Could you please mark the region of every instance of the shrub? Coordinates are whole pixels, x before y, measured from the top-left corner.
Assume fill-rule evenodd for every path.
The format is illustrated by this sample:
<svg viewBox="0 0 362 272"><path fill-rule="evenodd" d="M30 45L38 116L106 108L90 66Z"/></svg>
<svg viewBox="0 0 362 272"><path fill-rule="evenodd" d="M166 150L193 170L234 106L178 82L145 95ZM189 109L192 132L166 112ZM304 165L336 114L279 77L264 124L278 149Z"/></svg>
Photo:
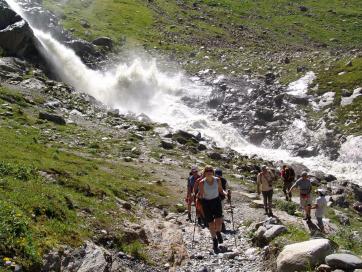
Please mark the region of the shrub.
<svg viewBox="0 0 362 272"><path fill-rule="evenodd" d="M9 257L11 258L16 256L18 261L25 267L32 265L37 265L41 261L37 246L34 243L32 237L31 232L27 218L22 214L22 212L12 205L4 201L0 200L0 257Z"/></svg>
<svg viewBox="0 0 362 272"><path fill-rule="evenodd" d="M281 210L286 212L291 215L295 215L296 212L298 208L298 205L296 203L288 201L278 200L276 202L276 207Z"/></svg>
<svg viewBox="0 0 362 272"><path fill-rule="evenodd" d="M0 161L0 177L11 176L15 178L20 180L27 181L36 176L36 171L35 167L32 166L22 165L13 164L4 162L5 161Z"/></svg>

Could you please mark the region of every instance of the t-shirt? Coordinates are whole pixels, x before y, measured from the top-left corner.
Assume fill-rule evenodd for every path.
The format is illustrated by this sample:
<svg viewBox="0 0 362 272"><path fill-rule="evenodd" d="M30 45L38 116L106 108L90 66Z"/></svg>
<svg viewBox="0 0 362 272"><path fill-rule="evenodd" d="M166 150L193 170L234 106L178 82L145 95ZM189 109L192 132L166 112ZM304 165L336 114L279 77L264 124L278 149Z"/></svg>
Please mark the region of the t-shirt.
<svg viewBox="0 0 362 272"><path fill-rule="evenodd" d="M299 178L295 183L293 186L296 187L298 187L300 191L300 193L305 195L310 193L312 189L312 185L310 179L303 180L303 178Z"/></svg>
<svg viewBox="0 0 362 272"><path fill-rule="evenodd" d="M315 212L315 216L318 217L324 217L325 212L327 205L327 201L325 197L324 196L320 196L318 197L317 197L316 201L317 207Z"/></svg>
<svg viewBox="0 0 362 272"><path fill-rule="evenodd" d="M196 181L199 177L200 176L196 176L196 179L195 176L191 175L193 176L191 176L188 178L188 182L187 184L188 190L192 192L193 189Z"/></svg>

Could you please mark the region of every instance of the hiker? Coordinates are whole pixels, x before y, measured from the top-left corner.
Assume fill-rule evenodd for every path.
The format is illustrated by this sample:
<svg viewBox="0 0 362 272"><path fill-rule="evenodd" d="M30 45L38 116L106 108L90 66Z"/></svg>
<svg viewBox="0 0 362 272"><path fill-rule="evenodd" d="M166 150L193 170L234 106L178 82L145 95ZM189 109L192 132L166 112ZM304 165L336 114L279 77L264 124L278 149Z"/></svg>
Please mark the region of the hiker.
<svg viewBox="0 0 362 272"><path fill-rule="evenodd" d="M319 188L317 191L318 196L315 203L311 208L314 209L316 209L315 214L318 224L318 226L322 233L325 233L324 225L323 223L323 219L327 205L327 201L325 197L326 193L325 189Z"/></svg>
<svg viewBox="0 0 362 272"><path fill-rule="evenodd" d="M227 197L228 198L228 202L230 202L231 196L231 192L232 191L228 190L228 186L229 188L227 180L223 177L223 175L222 170L217 168L215 171L215 176L219 178L221 182L222 187L225 192L228 192ZM224 213L224 202L226 198L223 194L220 194L221 204L222 202L222 209ZM223 219L221 231L222 233L226 233L226 228L224 220L224 217Z"/></svg>
<svg viewBox="0 0 362 272"><path fill-rule="evenodd" d="M301 178L298 179L292 186L288 192L290 192L296 187L298 187L300 191L300 204L303 209L304 209L305 215L304 220L310 220L311 218L310 214L311 212L311 207L312 201L311 197L312 185L307 173L308 172L303 172Z"/></svg>
<svg viewBox="0 0 362 272"><path fill-rule="evenodd" d="M196 181L194 185L193 191L194 197L195 195L194 199L196 214L198 225L202 227L203 228L207 227L207 221L206 223L204 212L202 206L202 201L198 196L199 191L199 187L200 181L204 178L204 174L202 173Z"/></svg>
<svg viewBox="0 0 362 272"><path fill-rule="evenodd" d="M194 187L196 180L200 177L198 173L198 170L196 166L192 166L191 171L189 175L189 177L187 181L187 194L186 199L188 215L188 221L192 221L191 214L191 206L193 201L194 201L193 197L193 193Z"/></svg>
<svg viewBox="0 0 362 272"><path fill-rule="evenodd" d="M199 186L199 198L202 199L202 203L203 209L205 216L213 242L213 248L216 254L219 251L218 244L223 243L223 239L221 234L222 218L223 217L222 210L222 206L220 196L221 193L225 197L227 194L222 187L221 180L214 176L214 171L212 166L205 166L204 172L205 178L200 181Z"/></svg>
<svg viewBox="0 0 362 272"><path fill-rule="evenodd" d="M295 174L294 169L290 166L286 165L283 165L282 169L280 174L283 181L283 191L287 202L292 200L292 194L290 191L290 189L293 184L295 180Z"/></svg>
<svg viewBox="0 0 362 272"><path fill-rule="evenodd" d="M275 178L274 174L269 170L268 170L266 165L261 166L261 172L258 174L257 179L257 193L260 197L260 192L262 192L263 198L264 207L265 211L265 215L273 216L272 207L273 187L273 181Z"/></svg>

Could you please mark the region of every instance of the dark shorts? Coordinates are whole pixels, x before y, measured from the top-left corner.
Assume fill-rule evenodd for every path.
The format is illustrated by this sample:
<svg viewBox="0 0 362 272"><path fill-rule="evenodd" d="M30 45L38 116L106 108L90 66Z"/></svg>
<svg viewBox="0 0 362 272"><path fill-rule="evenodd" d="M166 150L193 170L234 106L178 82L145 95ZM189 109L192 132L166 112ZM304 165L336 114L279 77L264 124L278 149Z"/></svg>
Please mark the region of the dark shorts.
<svg viewBox="0 0 362 272"><path fill-rule="evenodd" d="M204 212L206 222L208 222L209 223L214 221L214 219L221 218L223 217L221 200L220 199L218 196L217 198L209 200L203 199L202 201L202 205Z"/></svg>

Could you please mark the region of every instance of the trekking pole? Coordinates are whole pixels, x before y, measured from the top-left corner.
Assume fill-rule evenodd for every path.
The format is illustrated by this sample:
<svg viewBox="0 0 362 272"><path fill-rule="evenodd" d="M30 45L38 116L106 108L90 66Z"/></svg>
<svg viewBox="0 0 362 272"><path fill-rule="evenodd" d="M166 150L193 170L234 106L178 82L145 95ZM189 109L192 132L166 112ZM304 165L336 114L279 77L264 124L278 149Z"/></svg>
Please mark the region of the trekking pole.
<svg viewBox="0 0 362 272"><path fill-rule="evenodd" d="M229 200L231 212L232 224L233 228L234 236L235 247L237 247L236 236L235 228L234 224L233 211L231 200L231 195L230 195ZM228 189L228 194L230 194L230 189L229 191Z"/></svg>
<svg viewBox="0 0 362 272"><path fill-rule="evenodd" d="M196 225L197 221L196 217L197 219L197 212L196 208L197 210L196 205L196 200L194 201L195 203L195 216L194 221L195 219L193 231L192 241L191 248L193 248L194 240Z"/></svg>

